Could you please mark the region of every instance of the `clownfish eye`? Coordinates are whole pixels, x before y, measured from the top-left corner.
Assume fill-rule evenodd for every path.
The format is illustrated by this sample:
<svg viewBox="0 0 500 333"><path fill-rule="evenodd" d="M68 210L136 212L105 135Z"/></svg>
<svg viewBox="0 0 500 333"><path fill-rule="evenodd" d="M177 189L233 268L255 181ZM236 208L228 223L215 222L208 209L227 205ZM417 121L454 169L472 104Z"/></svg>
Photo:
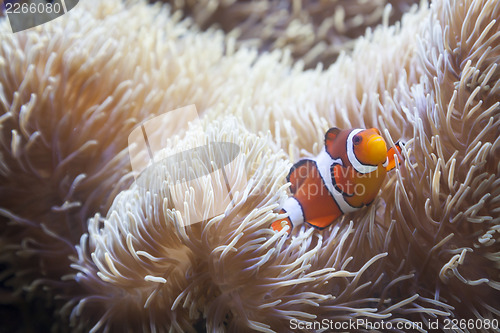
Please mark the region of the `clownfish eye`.
<svg viewBox="0 0 500 333"><path fill-rule="evenodd" d="M353 141L354 145L359 145L361 143L362 139L362 137L358 135L356 135L353 137Z"/></svg>

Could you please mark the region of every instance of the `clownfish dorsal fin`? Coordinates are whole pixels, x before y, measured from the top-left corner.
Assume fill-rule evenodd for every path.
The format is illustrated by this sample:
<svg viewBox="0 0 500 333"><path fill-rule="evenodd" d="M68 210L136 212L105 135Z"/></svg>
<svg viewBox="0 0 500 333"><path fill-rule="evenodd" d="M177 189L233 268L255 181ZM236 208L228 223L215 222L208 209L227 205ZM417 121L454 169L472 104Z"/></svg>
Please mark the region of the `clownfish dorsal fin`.
<svg viewBox="0 0 500 333"><path fill-rule="evenodd" d="M290 189L293 195L304 182L309 176L313 174L314 170L318 170L315 162L311 160L307 159L302 159L292 166L289 173L287 177L287 181L291 183Z"/></svg>
<svg viewBox="0 0 500 333"><path fill-rule="evenodd" d="M402 150L402 146L405 144L400 141L399 141L395 143L395 148L393 147L390 148L387 153L387 158L386 163L388 164L383 166L385 166L387 171L390 171L396 167L396 163L401 164L402 158L401 152ZM395 159L395 155L397 156ZM397 157L397 162L396 160Z"/></svg>
<svg viewBox="0 0 500 333"><path fill-rule="evenodd" d="M333 143L337 136L341 131L339 128L333 127L326 132L325 137L325 143L324 141L325 146L329 146Z"/></svg>

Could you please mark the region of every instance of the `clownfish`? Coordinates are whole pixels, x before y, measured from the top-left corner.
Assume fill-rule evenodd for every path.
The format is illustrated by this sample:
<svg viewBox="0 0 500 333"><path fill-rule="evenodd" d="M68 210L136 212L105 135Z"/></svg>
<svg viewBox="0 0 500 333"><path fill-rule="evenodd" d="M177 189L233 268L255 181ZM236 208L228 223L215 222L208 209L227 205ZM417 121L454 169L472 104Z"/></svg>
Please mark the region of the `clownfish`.
<svg viewBox="0 0 500 333"><path fill-rule="evenodd" d="M346 213L354 212L372 203L379 191L388 171L392 170L402 159L401 155L402 143L397 141L395 148L388 149L385 141L377 128L341 130L337 128L330 128L325 135L324 148L319 155L312 159L302 159L292 167L287 178L290 183L292 196L286 199L280 212L282 214L288 213L288 217L273 222L271 228L278 232L288 225L290 235L292 227L297 226L305 222L319 229L323 229L327 227L336 219Z"/></svg>

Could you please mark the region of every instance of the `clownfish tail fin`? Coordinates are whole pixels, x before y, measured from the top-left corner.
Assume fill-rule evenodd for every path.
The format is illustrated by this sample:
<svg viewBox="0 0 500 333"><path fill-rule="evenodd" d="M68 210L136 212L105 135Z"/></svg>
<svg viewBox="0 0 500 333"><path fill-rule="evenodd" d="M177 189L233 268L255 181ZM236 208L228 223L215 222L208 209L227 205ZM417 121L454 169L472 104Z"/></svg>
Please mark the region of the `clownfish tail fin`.
<svg viewBox="0 0 500 333"><path fill-rule="evenodd" d="M271 225L271 227L274 231L279 232L284 228L287 226L289 226L287 232L289 236L291 234L291 230L293 226L293 225L288 217L286 218L281 219L274 221ZM283 209L282 211L281 209L280 214L284 214L286 213Z"/></svg>

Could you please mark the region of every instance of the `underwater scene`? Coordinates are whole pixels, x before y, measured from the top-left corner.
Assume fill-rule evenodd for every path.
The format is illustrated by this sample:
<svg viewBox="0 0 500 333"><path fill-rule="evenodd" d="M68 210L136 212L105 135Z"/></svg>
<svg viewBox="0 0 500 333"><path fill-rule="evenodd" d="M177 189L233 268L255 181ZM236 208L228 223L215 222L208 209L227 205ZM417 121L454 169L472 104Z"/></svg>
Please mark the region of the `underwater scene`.
<svg viewBox="0 0 500 333"><path fill-rule="evenodd" d="M243 0L35 0L31 1L1 1L0 28L0 333L54 332L500 332L500 2L496 0Z"/></svg>

